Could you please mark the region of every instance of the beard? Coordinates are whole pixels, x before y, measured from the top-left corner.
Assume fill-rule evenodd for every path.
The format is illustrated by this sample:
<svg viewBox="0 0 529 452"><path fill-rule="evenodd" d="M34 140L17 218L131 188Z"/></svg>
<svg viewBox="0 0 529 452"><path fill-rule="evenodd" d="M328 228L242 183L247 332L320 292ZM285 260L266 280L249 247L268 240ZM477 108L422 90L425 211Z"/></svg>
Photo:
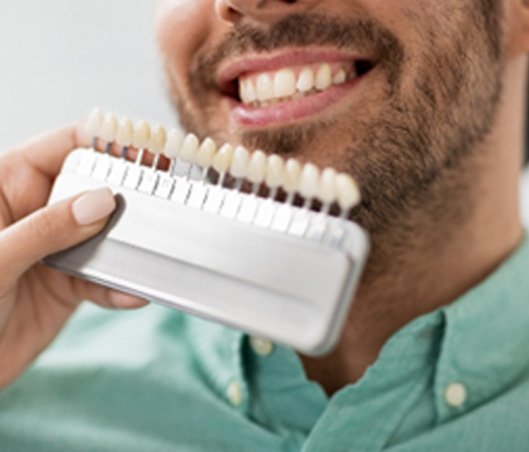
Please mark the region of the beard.
<svg viewBox="0 0 529 452"><path fill-rule="evenodd" d="M496 0L469 0L454 15L449 5L437 7L445 12L413 23L422 39L421 46L410 50L389 30L373 18L349 21L316 14L290 15L264 29L237 23L216 48L200 56L189 72L188 77L192 103L197 107L190 109L188 102L175 101L181 121L186 128L204 136L225 137L225 133L208 126L216 106L209 104L208 92L215 83L212 77L221 61L249 50L260 52L276 50L286 46L332 45L340 49L354 49L378 57L376 71L384 74L385 86L375 99L381 107L374 116L345 118L261 131L244 132L235 138L249 148L258 148L288 156L303 155L303 150L312 145L323 131L338 129L348 137L337 153L336 168L349 173L358 181L362 194L362 204L351 213L351 217L375 236L390 238L395 248L413 236L415 226L410 222L414 212L428 213L431 225L450 215L452 222L463 221L462 216L470 212L473 206L462 203L471 182L462 172L465 165L492 128L501 98L502 46L502 4ZM448 199L461 199L447 207Z"/></svg>

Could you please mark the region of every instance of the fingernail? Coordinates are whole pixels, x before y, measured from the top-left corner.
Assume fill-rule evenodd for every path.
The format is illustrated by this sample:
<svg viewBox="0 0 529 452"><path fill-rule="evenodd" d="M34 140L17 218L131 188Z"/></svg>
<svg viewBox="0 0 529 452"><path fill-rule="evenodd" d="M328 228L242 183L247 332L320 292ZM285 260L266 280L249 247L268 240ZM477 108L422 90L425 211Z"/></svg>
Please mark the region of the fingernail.
<svg viewBox="0 0 529 452"><path fill-rule="evenodd" d="M77 223L82 226L90 225L106 218L115 210L116 202L111 190L107 188L103 188L88 192L83 195L74 202L72 206L72 213Z"/></svg>

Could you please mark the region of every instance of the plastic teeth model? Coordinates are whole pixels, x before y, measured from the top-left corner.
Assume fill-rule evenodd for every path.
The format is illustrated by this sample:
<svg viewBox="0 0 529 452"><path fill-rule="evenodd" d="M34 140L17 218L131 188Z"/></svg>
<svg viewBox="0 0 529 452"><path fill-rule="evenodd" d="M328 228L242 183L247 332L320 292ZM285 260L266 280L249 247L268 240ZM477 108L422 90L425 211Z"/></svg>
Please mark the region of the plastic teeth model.
<svg viewBox="0 0 529 452"><path fill-rule="evenodd" d="M368 253L368 238L360 227L347 219L351 210L360 202L360 192L353 178L329 168L321 171L317 166L257 150L251 152L242 146L218 145L209 137L201 141L195 134L184 135L177 129L168 130L159 125L153 127L145 121L133 122L95 109L87 119L86 130L93 138L92 147L73 150L66 160L50 197L51 203L86 190L108 185L119 198L119 208L105 230L98 236L76 247L45 259L47 264L66 272L240 329L251 334L290 346L308 355L320 355L332 349L338 339Z"/></svg>

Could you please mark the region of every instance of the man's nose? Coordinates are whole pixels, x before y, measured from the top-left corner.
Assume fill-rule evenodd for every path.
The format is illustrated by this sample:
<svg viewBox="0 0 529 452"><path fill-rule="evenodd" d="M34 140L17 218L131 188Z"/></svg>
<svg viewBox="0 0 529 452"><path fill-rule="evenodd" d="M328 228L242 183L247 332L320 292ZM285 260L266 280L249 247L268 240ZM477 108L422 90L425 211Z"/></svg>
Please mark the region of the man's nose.
<svg viewBox="0 0 529 452"><path fill-rule="evenodd" d="M286 14L303 13L313 8L323 0L215 0L216 13L222 19L229 22L234 23L238 22L244 18L252 19L261 22L273 22Z"/></svg>

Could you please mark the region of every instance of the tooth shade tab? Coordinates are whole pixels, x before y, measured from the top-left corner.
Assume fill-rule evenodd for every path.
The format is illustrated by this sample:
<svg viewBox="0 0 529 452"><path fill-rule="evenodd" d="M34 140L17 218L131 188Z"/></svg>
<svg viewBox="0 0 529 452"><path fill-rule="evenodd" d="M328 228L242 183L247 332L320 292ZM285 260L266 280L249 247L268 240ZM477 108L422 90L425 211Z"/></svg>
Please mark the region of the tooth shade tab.
<svg viewBox="0 0 529 452"><path fill-rule="evenodd" d="M238 178L245 178L247 175L250 155L246 148L239 146L235 150L233 154L233 158L230 169L230 173L233 177Z"/></svg>
<svg viewBox="0 0 529 452"><path fill-rule="evenodd" d="M261 184L264 180L266 175L268 162L266 154L262 151L258 150L253 152L250 158L247 177L249 181L255 184Z"/></svg>
<svg viewBox="0 0 529 452"><path fill-rule="evenodd" d="M183 139L183 134L178 129L174 128L168 133L166 142L163 153L167 158L174 159L178 157L182 145Z"/></svg>
<svg viewBox="0 0 529 452"><path fill-rule="evenodd" d="M330 168L326 168L321 174L320 187L318 198L325 204L330 204L336 201L338 193L337 185L336 181L337 173L334 169Z"/></svg>
<svg viewBox="0 0 529 452"><path fill-rule="evenodd" d="M359 188L355 180L348 174L339 173L336 178L337 193L338 203L342 211L348 211L359 203L361 199Z"/></svg>
<svg viewBox="0 0 529 452"><path fill-rule="evenodd" d="M100 136L100 132L101 128L104 118L102 111L98 108L94 108L89 115L87 120L85 124L85 129L87 133L90 137L96 137Z"/></svg>
<svg viewBox="0 0 529 452"><path fill-rule="evenodd" d="M233 158L233 154L234 150L233 146L229 144L224 144L219 150L216 154L213 159L212 166L218 173L222 174L226 172L230 167Z"/></svg>
<svg viewBox="0 0 529 452"><path fill-rule="evenodd" d="M356 72L352 61L340 63L322 63L303 66L286 67L274 71L246 74L239 78L239 97L244 104L258 104L281 99L288 99L302 95L311 95L325 90L333 86L345 83L356 77Z"/></svg>
<svg viewBox="0 0 529 452"><path fill-rule="evenodd" d="M299 187L299 182L302 170L302 166L300 162L293 158L289 158L285 165L285 175L284 179L283 188L287 193L294 193L298 191Z"/></svg>
<svg viewBox="0 0 529 452"><path fill-rule="evenodd" d="M134 129L133 140L133 144L136 148L140 149L144 149L148 148L150 141L151 133L151 129L150 124L143 120L140 120L136 125Z"/></svg>
<svg viewBox="0 0 529 452"><path fill-rule="evenodd" d="M200 143L196 135L192 134L188 134L185 138L183 143L179 154L179 158L185 162L192 163L196 163L196 157Z"/></svg>
<svg viewBox="0 0 529 452"><path fill-rule="evenodd" d="M115 140L117 144L123 147L127 147L131 145L133 141L134 129L134 125L130 118L125 117L121 118L119 122Z"/></svg>
<svg viewBox="0 0 529 452"><path fill-rule="evenodd" d="M265 182L268 187L273 189L283 185L284 181L285 173L285 163L283 159L279 155L273 154L268 157L268 165L267 171L266 178Z"/></svg>
<svg viewBox="0 0 529 452"><path fill-rule="evenodd" d="M299 192L303 197L307 199L311 199L315 198L318 194L320 186L320 172L316 165L308 163L303 166L302 172L300 177Z"/></svg>
<svg viewBox="0 0 529 452"><path fill-rule="evenodd" d="M158 155L162 154L163 151L166 144L167 138L167 133L165 128L160 125L156 125L152 130L150 141L148 148L153 154Z"/></svg>
<svg viewBox="0 0 529 452"><path fill-rule="evenodd" d="M208 137L202 143L199 148L196 159L196 163L203 168L207 168L211 166L217 149L216 143L212 139Z"/></svg>
<svg viewBox="0 0 529 452"><path fill-rule="evenodd" d="M100 134L100 138L109 143L113 142L116 137L118 127L118 123L117 119L115 115L111 113L107 113L104 118L103 122L101 126Z"/></svg>

